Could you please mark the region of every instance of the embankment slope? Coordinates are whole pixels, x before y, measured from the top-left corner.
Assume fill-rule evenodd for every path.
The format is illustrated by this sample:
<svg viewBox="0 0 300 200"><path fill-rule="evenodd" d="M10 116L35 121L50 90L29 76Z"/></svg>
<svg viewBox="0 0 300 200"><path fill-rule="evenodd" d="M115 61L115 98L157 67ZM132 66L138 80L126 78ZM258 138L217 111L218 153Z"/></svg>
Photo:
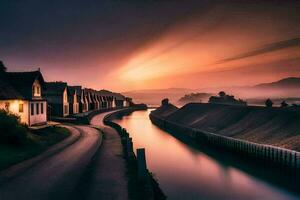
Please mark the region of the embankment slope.
<svg viewBox="0 0 300 200"><path fill-rule="evenodd" d="M179 109L170 104L165 106L162 106L153 112L153 114L170 121L190 127L218 134L260 143L273 145L294 150L300 151L300 110L291 108L271 108L250 106L246 107L225 105L194 103L190 103Z"/></svg>

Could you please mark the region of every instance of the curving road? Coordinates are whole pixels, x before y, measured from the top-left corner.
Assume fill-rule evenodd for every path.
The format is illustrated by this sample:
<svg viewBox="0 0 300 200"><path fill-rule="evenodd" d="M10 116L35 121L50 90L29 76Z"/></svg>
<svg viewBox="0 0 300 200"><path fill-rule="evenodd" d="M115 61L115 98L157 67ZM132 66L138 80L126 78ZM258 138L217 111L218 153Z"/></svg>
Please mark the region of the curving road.
<svg viewBox="0 0 300 200"><path fill-rule="evenodd" d="M95 159L93 165L96 170L93 174L90 179L90 183L89 194L87 198L89 200L100 199L111 200L109 199L118 200L124 200L128 199L128 189L126 173L126 163L123 157L123 152L122 147L121 140L117 132L113 129L103 124L103 120L105 116L115 111L110 112L102 113L93 117L90 123L95 126L99 127L102 131L104 135L104 139L102 144L99 153L95 155Z"/></svg>
<svg viewBox="0 0 300 200"><path fill-rule="evenodd" d="M25 198L29 200L38 200L61 199L71 199L72 196L86 167L97 150L100 145L100 134L96 129L85 126L74 126L76 127L66 126L72 133L72 135L80 135L79 139L70 145L62 149L58 152L45 156L42 161L31 165L26 165L26 169L15 177L0 183L0 200L17 200ZM22 171L21 169L16 171Z"/></svg>

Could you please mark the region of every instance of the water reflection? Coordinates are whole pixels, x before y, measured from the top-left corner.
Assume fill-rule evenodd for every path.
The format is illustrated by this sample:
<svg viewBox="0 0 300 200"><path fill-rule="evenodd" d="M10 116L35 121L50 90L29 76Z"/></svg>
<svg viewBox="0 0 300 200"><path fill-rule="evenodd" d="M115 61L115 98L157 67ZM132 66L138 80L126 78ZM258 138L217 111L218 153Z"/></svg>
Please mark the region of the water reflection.
<svg viewBox="0 0 300 200"><path fill-rule="evenodd" d="M160 184L163 190L170 199L260 199L268 200L300 199L290 194L259 179L249 175L234 167L225 165L211 157L198 150L191 148L167 133L161 130L152 124L148 117L150 110L146 111L138 111L120 120L114 120L123 127L127 129L133 139L134 148L146 147L146 152L148 168L154 173Z"/></svg>

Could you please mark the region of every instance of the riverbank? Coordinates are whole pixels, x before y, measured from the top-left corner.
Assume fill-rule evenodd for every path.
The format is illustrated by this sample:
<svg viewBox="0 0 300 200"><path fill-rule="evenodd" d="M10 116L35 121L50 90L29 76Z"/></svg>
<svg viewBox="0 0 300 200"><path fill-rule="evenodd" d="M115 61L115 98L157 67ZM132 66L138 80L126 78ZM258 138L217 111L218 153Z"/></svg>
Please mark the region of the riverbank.
<svg viewBox="0 0 300 200"><path fill-rule="evenodd" d="M204 145L200 145L195 142L186 142L154 125L149 119L149 114L153 109L145 111L136 111L131 114L112 121L125 128L132 138L134 149L145 148L147 155L147 166L157 179L160 186L169 199L232 199L277 199L296 200L290 196L299 196L298 188L299 182L295 182L296 177L287 176L283 171L271 170L268 165L260 165L245 156L237 156L228 152L224 148L217 149Z"/></svg>
<svg viewBox="0 0 300 200"><path fill-rule="evenodd" d="M296 171L300 168L300 156L299 152L267 144L252 142L240 136L245 136L245 132L250 131L247 135L251 133L261 136L264 135L263 129L255 128L255 125L265 127L265 126L270 127L270 123L274 123L274 126L278 126L278 120L288 116L292 124L296 123L297 117L296 119L292 118L299 114L299 110L285 110L277 108L247 107L231 106L207 104L188 104L180 109L176 109L170 104L161 107L150 113L150 117L151 121L160 128L185 139L189 139L205 145L226 149L237 154L266 162L272 163L276 166L292 168ZM276 138L275 130L271 129L275 135L268 136ZM254 130L262 130L257 133ZM270 131L264 134L269 134ZM294 132L289 135L295 134ZM271 120L268 122L265 120ZM210 131L215 130L215 132Z"/></svg>
<svg viewBox="0 0 300 200"><path fill-rule="evenodd" d="M104 118L104 123L109 126L115 129L118 133L121 139L123 148L123 154L126 161L128 181L128 192L130 199L155 199L159 200L166 199L166 197L163 192L160 188L158 182L154 178L151 172L146 169L146 175L145 173L146 178L140 181L139 172L139 168L137 155L134 153L132 141L129 137L129 133L119 125L111 121L117 118L121 118L126 115L128 115L135 111L142 110L146 110L146 107L141 108L140 106L135 108L130 108L117 111L112 113L108 115Z"/></svg>
<svg viewBox="0 0 300 200"><path fill-rule="evenodd" d="M194 103L190 103L179 109L170 104L159 108L151 113L171 122L176 122L177 124L204 131L220 135L262 144L266 144L288 149L298 151L300 151L300 109L290 108L270 108L254 106L235 106L215 104Z"/></svg>

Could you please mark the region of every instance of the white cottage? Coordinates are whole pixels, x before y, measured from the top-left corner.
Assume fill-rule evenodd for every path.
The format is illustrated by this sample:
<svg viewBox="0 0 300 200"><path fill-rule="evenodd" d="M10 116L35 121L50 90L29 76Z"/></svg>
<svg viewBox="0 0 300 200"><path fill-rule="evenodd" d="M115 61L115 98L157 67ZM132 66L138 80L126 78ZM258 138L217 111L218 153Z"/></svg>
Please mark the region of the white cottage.
<svg viewBox="0 0 300 200"><path fill-rule="evenodd" d="M44 87L44 80L42 75L40 71L24 72L6 72L6 68L0 60L0 108L17 115L20 117L20 121L30 126L45 124L47 123L47 104L46 100L42 98L42 95Z"/></svg>
<svg viewBox="0 0 300 200"><path fill-rule="evenodd" d="M69 92L69 113L71 114L75 114L79 113L79 100L81 100L77 97L79 96L77 93L77 86L68 86Z"/></svg>

